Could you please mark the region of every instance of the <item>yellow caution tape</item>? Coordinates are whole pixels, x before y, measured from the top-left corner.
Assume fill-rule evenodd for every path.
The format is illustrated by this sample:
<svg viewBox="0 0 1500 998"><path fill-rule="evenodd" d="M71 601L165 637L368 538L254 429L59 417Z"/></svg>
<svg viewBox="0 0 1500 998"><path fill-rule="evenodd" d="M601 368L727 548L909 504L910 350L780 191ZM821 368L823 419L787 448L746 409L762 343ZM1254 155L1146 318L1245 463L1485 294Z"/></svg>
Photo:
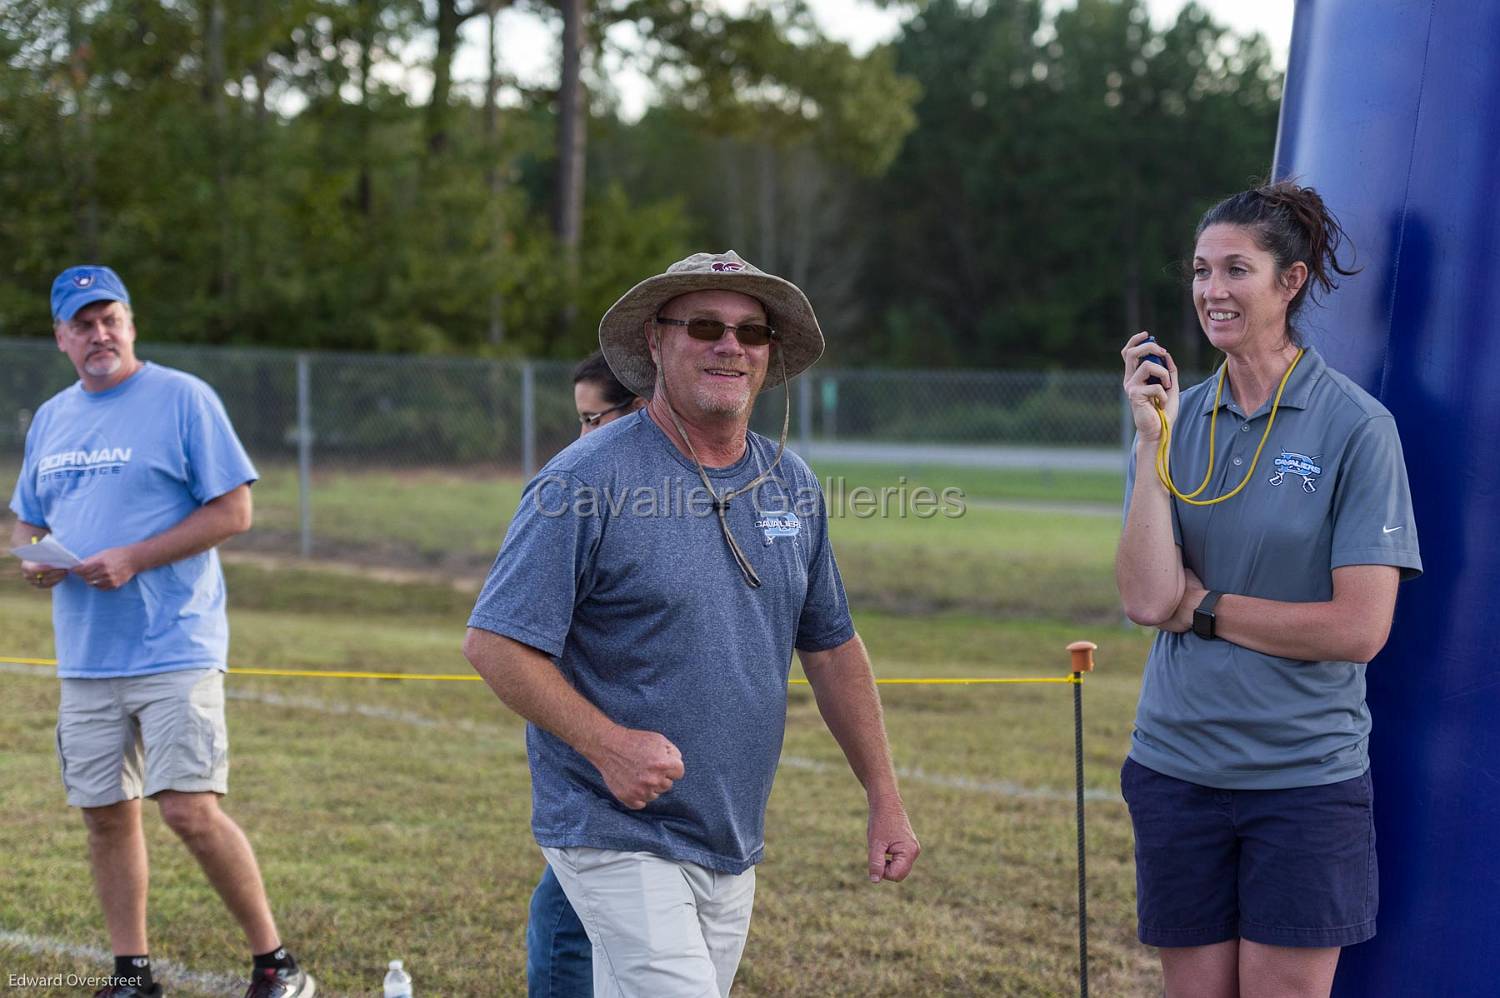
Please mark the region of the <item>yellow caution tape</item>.
<svg viewBox="0 0 1500 998"><path fill-rule="evenodd" d="M412 681L480 682L481 676L470 674L392 673L353 671L311 670L232 667L227 671L232 675L249 675L328 679L364 679ZM898 678L876 679L877 685L989 685L1012 684L1071 684L1083 681L1080 673L1064 677L1012 678L963 677L953 678ZM0 663L52 667L57 665L56 659L0 657ZM790 679L793 685L809 685L808 679Z"/></svg>

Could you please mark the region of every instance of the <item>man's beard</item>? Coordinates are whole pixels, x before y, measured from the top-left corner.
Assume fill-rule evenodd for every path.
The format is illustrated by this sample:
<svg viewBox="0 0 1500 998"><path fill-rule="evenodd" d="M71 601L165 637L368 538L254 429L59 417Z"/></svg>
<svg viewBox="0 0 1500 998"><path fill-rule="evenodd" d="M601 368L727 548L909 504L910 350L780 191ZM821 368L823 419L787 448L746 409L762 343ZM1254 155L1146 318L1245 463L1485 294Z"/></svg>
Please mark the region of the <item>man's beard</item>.
<svg viewBox="0 0 1500 998"><path fill-rule="evenodd" d="M91 376L98 377L106 377L118 372L123 363L121 356L117 352L107 351L102 351L87 358L84 365L84 371Z"/></svg>
<svg viewBox="0 0 1500 998"><path fill-rule="evenodd" d="M754 402L755 392L747 392L741 397L735 398L717 393L708 386L702 386L694 393L700 410L707 414L731 416L746 413Z"/></svg>

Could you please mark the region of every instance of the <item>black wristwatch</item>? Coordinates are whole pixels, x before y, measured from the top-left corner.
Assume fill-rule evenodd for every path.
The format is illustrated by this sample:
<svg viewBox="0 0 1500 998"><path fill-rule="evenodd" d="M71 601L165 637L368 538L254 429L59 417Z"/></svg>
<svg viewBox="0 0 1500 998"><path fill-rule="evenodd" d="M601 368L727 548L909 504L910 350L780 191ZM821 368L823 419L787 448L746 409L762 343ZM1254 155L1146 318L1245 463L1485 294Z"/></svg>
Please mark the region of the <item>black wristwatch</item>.
<svg viewBox="0 0 1500 998"><path fill-rule="evenodd" d="M1216 635L1216 617L1214 608L1223 593L1215 591L1209 591L1195 610L1193 616L1192 630L1198 636L1205 639L1214 639Z"/></svg>

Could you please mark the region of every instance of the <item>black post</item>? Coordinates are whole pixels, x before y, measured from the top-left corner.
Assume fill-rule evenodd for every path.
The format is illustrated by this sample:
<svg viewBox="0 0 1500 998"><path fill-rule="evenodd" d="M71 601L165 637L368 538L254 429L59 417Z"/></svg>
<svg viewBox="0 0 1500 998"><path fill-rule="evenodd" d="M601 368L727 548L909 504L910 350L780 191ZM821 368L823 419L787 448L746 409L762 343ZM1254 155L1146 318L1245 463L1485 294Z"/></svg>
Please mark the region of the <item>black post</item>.
<svg viewBox="0 0 1500 998"><path fill-rule="evenodd" d="M1082 686L1084 674L1094 670L1093 652L1098 648L1093 642L1079 640L1067 645L1071 658L1071 672L1074 689L1076 815L1077 827L1079 935L1079 991L1082 998L1088 997L1087 921L1086 870L1085 862L1086 846L1085 830L1083 732L1082 711Z"/></svg>
<svg viewBox="0 0 1500 998"><path fill-rule="evenodd" d="M1077 829L1078 881L1079 937L1079 985L1081 998L1087 998L1088 992L1086 870L1085 865L1085 830L1082 707L1082 673L1073 673L1074 701Z"/></svg>

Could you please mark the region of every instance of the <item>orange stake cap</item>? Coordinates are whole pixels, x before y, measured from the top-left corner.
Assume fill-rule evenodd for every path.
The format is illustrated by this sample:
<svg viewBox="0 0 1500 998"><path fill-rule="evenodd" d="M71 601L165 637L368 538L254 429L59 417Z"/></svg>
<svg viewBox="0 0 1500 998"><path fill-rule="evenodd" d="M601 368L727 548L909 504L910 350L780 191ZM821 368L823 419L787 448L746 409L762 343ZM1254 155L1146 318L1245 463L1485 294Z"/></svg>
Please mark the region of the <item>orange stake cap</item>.
<svg viewBox="0 0 1500 998"><path fill-rule="evenodd" d="M1092 672L1094 668L1093 652L1097 649L1097 645L1084 639L1070 643L1067 648L1071 655L1071 669L1072 673Z"/></svg>

